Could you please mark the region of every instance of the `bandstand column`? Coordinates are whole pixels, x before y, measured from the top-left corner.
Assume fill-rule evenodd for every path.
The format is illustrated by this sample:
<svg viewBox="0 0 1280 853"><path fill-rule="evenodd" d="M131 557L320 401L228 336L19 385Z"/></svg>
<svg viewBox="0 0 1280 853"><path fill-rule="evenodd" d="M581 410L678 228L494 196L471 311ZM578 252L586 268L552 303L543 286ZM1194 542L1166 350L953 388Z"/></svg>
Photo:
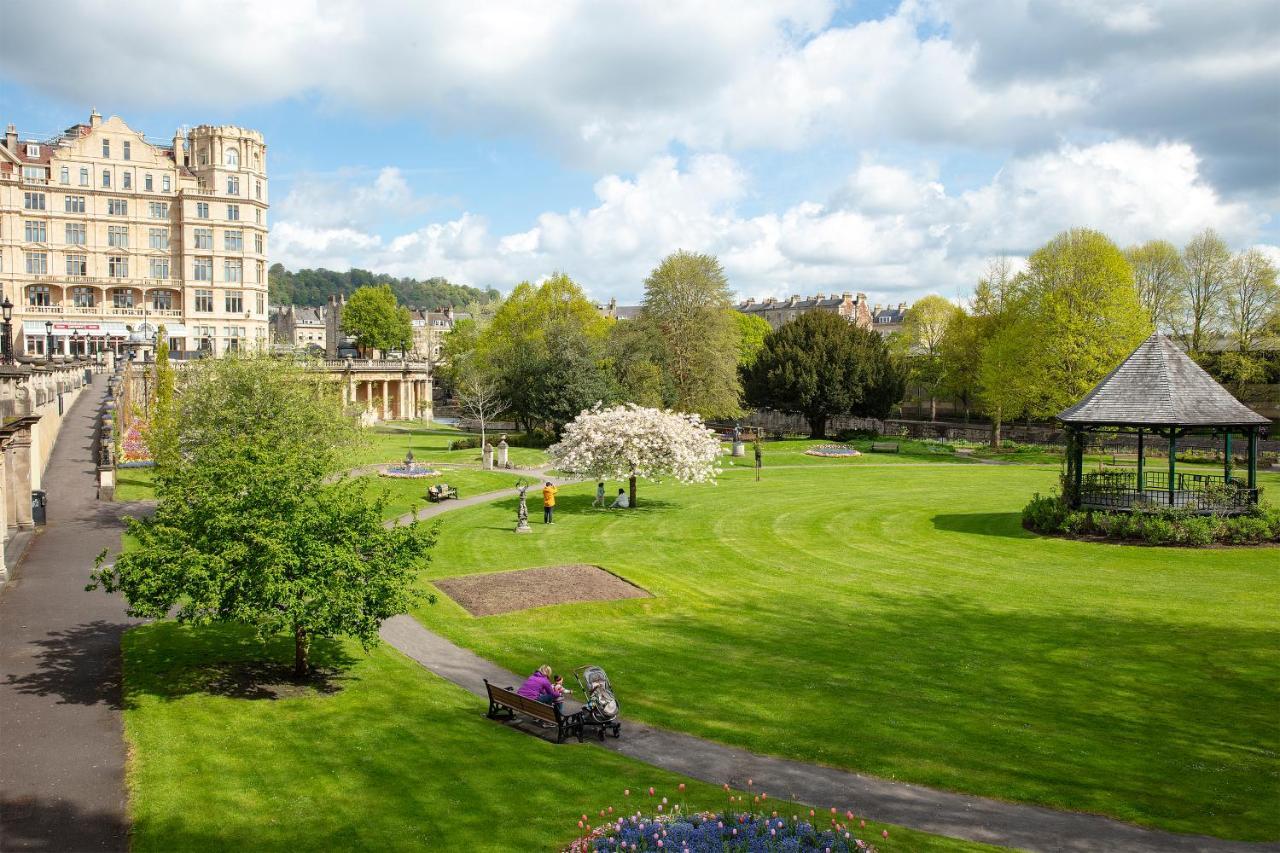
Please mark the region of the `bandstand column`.
<svg viewBox="0 0 1280 853"><path fill-rule="evenodd" d="M1249 489L1257 489L1257 483L1258 437L1258 429L1254 428L1249 431L1248 442L1248 458L1247 463L1248 467L1247 480L1247 485Z"/></svg>
<svg viewBox="0 0 1280 853"><path fill-rule="evenodd" d="M1144 446L1145 430L1139 427L1137 435L1138 436L1137 457L1137 488L1140 494L1145 493L1145 461Z"/></svg>
<svg viewBox="0 0 1280 853"><path fill-rule="evenodd" d="M1169 452L1168 475L1168 504L1171 509L1175 506L1175 481L1176 459L1176 428L1171 427L1169 433Z"/></svg>
<svg viewBox="0 0 1280 853"><path fill-rule="evenodd" d="M1224 431L1224 480L1230 484L1232 469L1232 434L1229 429Z"/></svg>

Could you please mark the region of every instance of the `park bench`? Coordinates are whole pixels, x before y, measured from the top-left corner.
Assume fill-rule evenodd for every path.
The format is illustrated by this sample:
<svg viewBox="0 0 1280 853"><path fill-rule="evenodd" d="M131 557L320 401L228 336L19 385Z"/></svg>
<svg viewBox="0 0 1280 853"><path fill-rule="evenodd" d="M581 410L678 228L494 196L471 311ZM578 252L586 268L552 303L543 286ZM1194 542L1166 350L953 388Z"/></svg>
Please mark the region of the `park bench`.
<svg viewBox="0 0 1280 853"><path fill-rule="evenodd" d="M581 743L584 739L581 719L578 714L564 715L558 712L553 705L529 699L516 693L511 687L504 688L491 684L486 678L484 682L488 693L489 707L487 715L490 719L511 718L517 713L556 726L556 743L562 743L567 735L576 735Z"/></svg>
<svg viewBox="0 0 1280 853"><path fill-rule="evenodd" d="M427 495L429 502L441 502L451 498L458 499L459 495L457 487L446 487L440 490L428 489Z"/></svg>
<svg viewBox="0 0 1280 853"><path fill-rule="evenodd" d="M899 444L892 442L876 442L871 445L870 451L880 453L895 453L899 452Z"/></svg>

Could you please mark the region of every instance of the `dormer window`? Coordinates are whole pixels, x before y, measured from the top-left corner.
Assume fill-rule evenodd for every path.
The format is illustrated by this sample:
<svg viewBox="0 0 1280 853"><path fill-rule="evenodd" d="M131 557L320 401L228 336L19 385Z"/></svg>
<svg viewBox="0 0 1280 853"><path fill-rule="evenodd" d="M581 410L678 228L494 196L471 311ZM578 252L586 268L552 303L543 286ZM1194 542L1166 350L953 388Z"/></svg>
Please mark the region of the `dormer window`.
<svg viewBox="0 0 1280 853"><path fill-rule="evenodd" d="M26 155L29 157L40 157L40 144L26 144Z"/></svg>

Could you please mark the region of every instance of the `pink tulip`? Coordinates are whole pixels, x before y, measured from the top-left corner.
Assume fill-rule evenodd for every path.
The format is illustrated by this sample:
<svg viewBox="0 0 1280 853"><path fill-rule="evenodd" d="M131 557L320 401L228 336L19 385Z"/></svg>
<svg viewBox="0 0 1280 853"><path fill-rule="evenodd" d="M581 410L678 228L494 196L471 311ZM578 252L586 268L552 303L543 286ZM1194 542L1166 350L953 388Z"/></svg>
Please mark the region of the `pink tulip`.
<svg viewBox="0 0 1280 853"><path fill-rule="evenodd" d="M881 832L883 838L887 839L889 837L889 833L887 829L886 829Z"/></svg>
<svg viewBox="0 0 1280 853"><path fill-rule="evenodd" d="M685 783L680 783L678 786L678 790L682 792L685 791L686 787Z"/></svg>
<svg viewBox="0 0 1280 853"><path fill-rule="evenodd" d="M655 792L655 791L654 787L650 786L648 790L648 795L653 796Z"/></svg>

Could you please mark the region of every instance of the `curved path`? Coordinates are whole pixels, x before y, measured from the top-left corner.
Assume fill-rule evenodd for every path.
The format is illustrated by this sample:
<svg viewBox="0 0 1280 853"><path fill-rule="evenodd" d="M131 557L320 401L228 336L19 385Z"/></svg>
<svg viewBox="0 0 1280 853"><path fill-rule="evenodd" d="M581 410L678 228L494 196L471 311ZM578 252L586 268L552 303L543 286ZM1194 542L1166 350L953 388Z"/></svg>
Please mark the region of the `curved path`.
<svg viewBox="0 0 1280 853"><path fill-rule="evenodd" d="M606 738L602 746L646 763L713 784L727 783L741 790L750 778L757 789L813 806L848 808L867 818L935 834L1027 850L1085 853L1202 851L1206 853L1259 853L1280 850L1280 844L1249 843L1151 830L1098 815L1069 812L932 789L818 765L760 755L693 736L625 720L621 739ZM517 676L438 635L406 614L385 621L380 632L384 641L433 672L481 697L485 696L484 679L506 686L520 682ZM443 513L514 495L511 489L426 508L395 521L424 520ZM514 726L535 736L548 737L546 731L518 721Z"/></svg>

